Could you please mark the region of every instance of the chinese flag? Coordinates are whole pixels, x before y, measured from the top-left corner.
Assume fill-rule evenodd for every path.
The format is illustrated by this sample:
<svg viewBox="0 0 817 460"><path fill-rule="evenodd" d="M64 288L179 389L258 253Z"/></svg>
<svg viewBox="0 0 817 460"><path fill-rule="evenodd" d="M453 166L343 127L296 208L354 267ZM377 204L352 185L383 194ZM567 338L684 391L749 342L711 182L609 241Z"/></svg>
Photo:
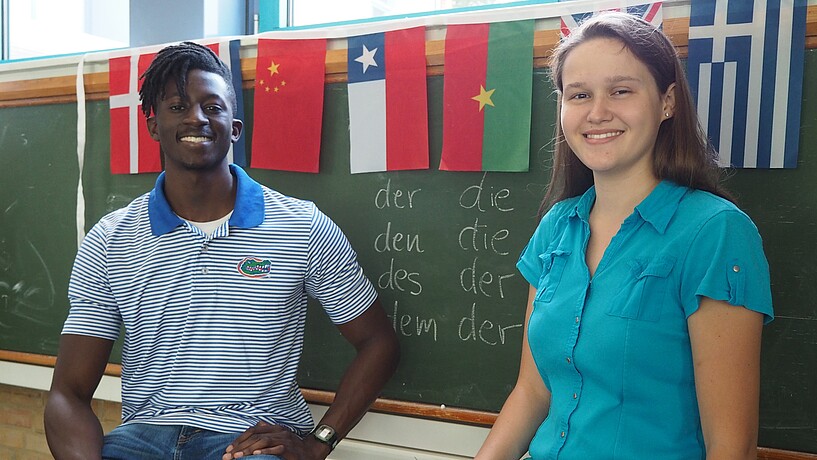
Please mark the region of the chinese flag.
<svg viewBox="0 0 817 460"><path fill-rule="evenodd" d="M130 56L109 59L110 147L111 174L134 174L162 171L159 144L151 138L145 122L145 118L141 111L141 104L139 100L140 76L148 67L156 54L134 54Z"/></svg>
<svg viewBox="0 0 817 460"><path fill-rule="evenodd" d="M326 39L287 40L259 39L254 100L254 119L252 145L251 167L289 171L318 173L319 166L325 73Z"/></svg>

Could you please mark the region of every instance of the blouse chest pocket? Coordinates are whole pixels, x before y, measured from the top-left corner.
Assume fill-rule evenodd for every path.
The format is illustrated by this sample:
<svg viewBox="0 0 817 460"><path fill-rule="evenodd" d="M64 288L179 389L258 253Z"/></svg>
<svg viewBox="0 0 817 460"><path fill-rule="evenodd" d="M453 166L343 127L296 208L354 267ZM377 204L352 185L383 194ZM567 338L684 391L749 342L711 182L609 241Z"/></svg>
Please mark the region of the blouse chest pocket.
<svg viewBox="0 0 817 460"><path fill-rule="evenodd" d="M675 263L674 259L664 258L658 258L650 260L633 260L630 264L631 269L627 275L627 279L622 283L622 289L613 298L606 314L629 319L655 322L659 320L669 291L669 276Z"/></svg>
<svg viewBox="0 0 817 460"><path fill-rule="evenodd" d="M539 256L542 261L542 274L538 283L536 300L548 302L552 299L564 273L570 251L558 249L542 254Z"/></svg>

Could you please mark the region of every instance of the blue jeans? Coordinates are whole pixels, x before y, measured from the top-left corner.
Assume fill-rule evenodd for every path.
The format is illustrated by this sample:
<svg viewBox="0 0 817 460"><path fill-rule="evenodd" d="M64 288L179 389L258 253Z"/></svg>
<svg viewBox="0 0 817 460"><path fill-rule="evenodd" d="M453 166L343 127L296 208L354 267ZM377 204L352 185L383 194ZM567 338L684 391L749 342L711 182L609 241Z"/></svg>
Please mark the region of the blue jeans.
<svg viewBox="0 0 817 460"><path fill-rule="evenodd" d="M220 433L187 426L173 425L168 426L139 423L134 423L117 427L105 436L102 457L107 460L221 460L227 446L242 433ZM256 455L245 457L252 460L282 460L279 456L271 455Z"/></svg>

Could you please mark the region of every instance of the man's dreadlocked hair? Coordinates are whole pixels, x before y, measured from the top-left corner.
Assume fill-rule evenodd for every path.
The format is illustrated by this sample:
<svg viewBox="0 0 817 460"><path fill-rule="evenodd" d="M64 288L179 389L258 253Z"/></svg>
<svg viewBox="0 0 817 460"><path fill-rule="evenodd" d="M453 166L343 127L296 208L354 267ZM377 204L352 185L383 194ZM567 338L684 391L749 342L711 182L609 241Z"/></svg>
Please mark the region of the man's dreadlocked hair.
<svg viewBox="0 0 817 460"><path fill-rule="evenodd" d="M231 72L211 49L193 42L183 42L177 45L168 46L157 53L156 57L141 77L143 84L139 92L143 112L146 117L150 117L154 113L159 100L165 98L165 86L171 79L175 80L178 93L182 98L186 96L185 90L188 74L191 70L198 69L220 75L226 81L228 101L234 114L237 103Z"/></svg>

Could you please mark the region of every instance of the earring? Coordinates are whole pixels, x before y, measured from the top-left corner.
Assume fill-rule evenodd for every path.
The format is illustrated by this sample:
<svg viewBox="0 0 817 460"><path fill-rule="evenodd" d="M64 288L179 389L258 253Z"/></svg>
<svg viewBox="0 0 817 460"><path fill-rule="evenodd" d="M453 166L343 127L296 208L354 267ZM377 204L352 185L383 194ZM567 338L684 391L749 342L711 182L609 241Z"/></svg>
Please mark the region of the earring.
<svg viewBox="0 0 817 460"><path fill-rule="evenodd" d="M670 117L670 113L668 112L666 112L665 115L666 118L669 118Z"/></svg>

